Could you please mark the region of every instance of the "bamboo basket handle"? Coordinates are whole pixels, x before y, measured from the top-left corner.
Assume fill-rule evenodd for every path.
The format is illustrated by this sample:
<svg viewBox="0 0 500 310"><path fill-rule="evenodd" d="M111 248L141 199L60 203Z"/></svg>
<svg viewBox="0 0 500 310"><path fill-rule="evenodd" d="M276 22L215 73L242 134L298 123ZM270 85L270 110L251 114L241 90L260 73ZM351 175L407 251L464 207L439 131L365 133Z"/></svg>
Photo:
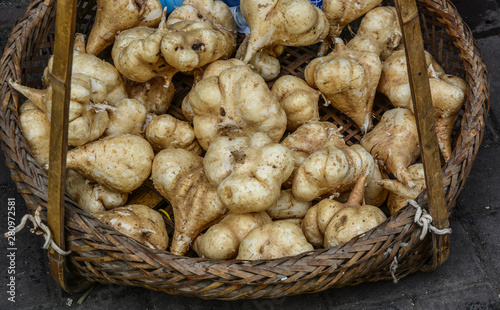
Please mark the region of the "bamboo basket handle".
<svg viewBox="0 0 500 310"><path fill-rule="evenodd" d="M426 186L429 199L429 212L433 219L433 225L439 229L447 228L449 225L447 208L444 193L441 165L437 140L433 107L425 58L424 47L417 6L415 0L395 0L396 8L402 31L407 61L407 66L411 92L417 125L422 159L424 167ZM433 260L424 270L433 270L446 261L449 255L449 235L442 235L432 234L434 251Z"/></svg>
<svg viewBox="0 0 500 310"><path fill-rule="evenodd" d="M70 82L72 70L73 49L76 21L76 0L58 0L57 2L53 68L50 78L53 89L52 100L53 100L50 132L49 155L48 196L47 209L48 227L52 233L54 242L63 250L65 250L64 226L65 212L65 183L69 112L70 88ZM81 291L87 287L90 283L69 273L66 267L66 258L51 247L48 252L50 272L55 281L65 290L72 293Z"/></svg>

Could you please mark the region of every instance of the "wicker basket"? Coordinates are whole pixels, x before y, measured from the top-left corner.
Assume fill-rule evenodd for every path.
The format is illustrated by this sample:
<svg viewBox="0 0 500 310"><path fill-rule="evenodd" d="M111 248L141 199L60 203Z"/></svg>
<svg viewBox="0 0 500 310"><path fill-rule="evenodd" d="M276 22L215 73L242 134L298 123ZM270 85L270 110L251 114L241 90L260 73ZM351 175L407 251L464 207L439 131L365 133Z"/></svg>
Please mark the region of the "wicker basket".
<svg viewBox="0 0 500 310"><path fill-rule="evenodd" d="M428 270L438 266L432 263L436 249L431 234L420 241L421 227L414 223L415 208L406 207L379 226L345 244L329 249L317 250L293 257L262 261L218 261L173 255L165 251L153 251L99 222L92 216L76 207L71 200L67 198L65 226L66 247L73 251L67 259L67 267L78 279L109 284L140 286L169 293L213 299L269 298L312 292L370 281L390 279L394 276L400 278L424 268ZM471 34L454 7L445 0L417 0L425 45L447 72L464 78L469 86L466 103L454 131L454 150L450 160L442 167L448 215L454 206L457 197L468 175L482 140L489 105L487 72ZM33 0L23 17L14 28L5 48L0 64L1 134L6 160L11 174L31 213L39 206L46 207L48 177L32 156L19 126L18 106L21 99L7 84L10 79L32 87L41 87L41 75L53 50L53 25L55 13L55 0ZM316 51L314 47L287 49L282 57L282 73L302 76L308 61L315 57ZM361 139L360 130L348 119L330 107L322 107L322 119L331 121L342 127L348 145ZM77 31L88 35L93 22L96 2L88 0L79 0L78 5ZM177 95L170 112L181 118L179 103L191 86L189 78L176 78ZM382 99L373 110L377 120L387 108ZM398 263L396 271L391 276L390 266L396 259ZM426 208L427 201L422 197L418 202Z"/></svg>

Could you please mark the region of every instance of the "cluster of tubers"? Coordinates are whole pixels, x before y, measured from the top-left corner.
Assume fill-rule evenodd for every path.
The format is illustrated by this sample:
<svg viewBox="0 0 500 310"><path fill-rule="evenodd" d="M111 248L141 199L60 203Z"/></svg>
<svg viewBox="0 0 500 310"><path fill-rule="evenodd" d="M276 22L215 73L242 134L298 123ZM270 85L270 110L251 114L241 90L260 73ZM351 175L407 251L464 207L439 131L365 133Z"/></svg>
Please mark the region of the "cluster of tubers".
<svg viewBox="0 0 500 310"><path fill-rule="evenodd" d="M219 0L187 0L167 16L158 0L122 1L98 0L96 22L86 43L83 35L78 34L75 43L71 84L66 182L66 193L82 208L110 227L154 250L168 251L177 255L193 255L213 259L272 259L340 245L374 228L406 205L407 199L415 199L425 188L423 165L417 162L420 149L398 19L394 7L380 7L381 0L324 0L322 11L307 0L241 0L241 12L249 24L250 34L237 46L236 26L228 6ZM52 102L51 69L55 60L51 59L44 73L42 90L26 87L11 81L10 86L29 99L19 107L20 124L33 157L45 171L49 169L49 143ZM445 162L452 154L451 134L465 98L467 84L458 77L446 74L439 64L426 53L439 145ZM308 62L303 78L281 74L279 58L286 46L308 46L321 43L318 57ZM129 201L129 196L150 178L155 189L172 206L174 229L170 239L163 216L152 207ZM319 107L321 98L351 119L359 127L362 137L359 144L347 145L340 127L322 120ZM195 75L193 86L181 102L183 120L167 112L175 95L174 76L179 72ZM394 106L374 125L372 109L376 92L385 95ZM347 25L363 15L357 34L347 44L338 36ZM106 47L111 50L112 62L97 57ZM266 81L274 81L271 89Z"/></svg>

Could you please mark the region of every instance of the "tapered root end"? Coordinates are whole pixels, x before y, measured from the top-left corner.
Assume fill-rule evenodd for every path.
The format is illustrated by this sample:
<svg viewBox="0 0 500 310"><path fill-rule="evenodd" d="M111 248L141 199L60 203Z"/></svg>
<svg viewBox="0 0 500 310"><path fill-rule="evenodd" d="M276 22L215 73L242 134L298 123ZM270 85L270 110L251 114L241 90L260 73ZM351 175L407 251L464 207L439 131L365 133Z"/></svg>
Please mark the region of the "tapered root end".
<svg viewBox="0 0 500 310"><path fill-rule="evenodd" d="M326 38L321 44L318 51L317 56L317 57L321 57L326 55L328 52L332 43L332 40L328 38Z"/></svg>
<svg viewBox="0 0 500 310"><path fill-rule="evenodd" d="M359 206L363 205L365 189L366 180L368 176L365 173L358 178L354 187L349 196L348 200L345 205L346 206Z"/></svg>
<svg viewBox="0 0 500 310"><path fill-rule="evenodd" d="M78 33L75 35L74 46L74 51L77 51L81 53L86 53L86 39L85 35L81 34L82 33Z"/></svg>
<svg viewBox="0 0 500 310"><path fill-rule="evenodd" d="M396 172L396 178L401 182L404 184L406 184L409 188L413 189L416 185L414 181L411 177L407 169L402 169Z"/></svg>
<svg viewBox="0 0 500 310"><path fill-rule="evenodd" d="M44 97L49 92L45 89L43 90L27 87L17 83L18 82L8 81L9 85L18 92L20 93L31 101L41 110L42 110L45 114L47 109L45 103Z"/></svg>
<svg viewBox="0 0 500 310"><path fill-rule="evenodd" d="M177 255L185 255L190 247L191 246L192 240L189 236L184 235L176 231L174 234L170 250L171 253Z"/></svg>

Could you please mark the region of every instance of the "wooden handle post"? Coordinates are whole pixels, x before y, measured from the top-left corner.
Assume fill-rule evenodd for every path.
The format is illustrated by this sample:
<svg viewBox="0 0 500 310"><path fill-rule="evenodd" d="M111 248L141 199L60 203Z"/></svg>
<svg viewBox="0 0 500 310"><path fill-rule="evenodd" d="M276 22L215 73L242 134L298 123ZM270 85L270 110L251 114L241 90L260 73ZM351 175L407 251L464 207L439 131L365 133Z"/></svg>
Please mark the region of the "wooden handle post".
<svg viewBox="0 0 500 310"><path fill-rule="evenodd" d="M445 200L440 158L435 126L434 114L422 36L416 0L395 0L396 7L402 31L407 61L408 73L415 115L418 129L427 190L429 201L429 212L433 219L433 225L440 230L449 226L448 214ZM434 256L432 265L429 270L434 269L445 261L449 254L449 236L432 234L434 243Z"/></svg>

